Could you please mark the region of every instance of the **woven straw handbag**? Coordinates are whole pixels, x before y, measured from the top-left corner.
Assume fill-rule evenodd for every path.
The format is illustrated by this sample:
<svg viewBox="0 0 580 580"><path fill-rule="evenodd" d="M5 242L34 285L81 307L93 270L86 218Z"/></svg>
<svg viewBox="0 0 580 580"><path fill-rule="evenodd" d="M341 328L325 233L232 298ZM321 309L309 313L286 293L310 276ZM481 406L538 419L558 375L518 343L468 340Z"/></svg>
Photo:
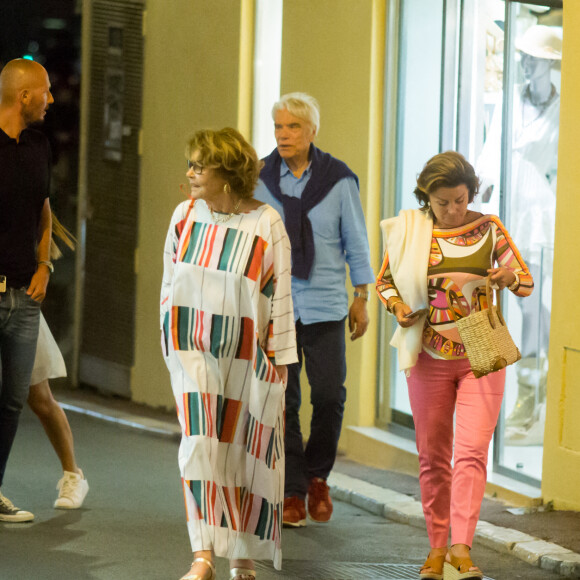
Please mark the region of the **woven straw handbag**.
<svg viewBox="0 0 580 580"><path fill-rule="evenodd" d="M450 312L455 322L464 346L474 375L478 378L499 370L520 360L521 354L510 335L501 311L500 294L496 289L496 305L493 305L493 294L491 288L490 277L486 278L486 290L488 309L470 314L464 313L461 305L454 292L447 290L446 295ZM462 316L457 317L457 312L453 304L455 302Z"/></svg>

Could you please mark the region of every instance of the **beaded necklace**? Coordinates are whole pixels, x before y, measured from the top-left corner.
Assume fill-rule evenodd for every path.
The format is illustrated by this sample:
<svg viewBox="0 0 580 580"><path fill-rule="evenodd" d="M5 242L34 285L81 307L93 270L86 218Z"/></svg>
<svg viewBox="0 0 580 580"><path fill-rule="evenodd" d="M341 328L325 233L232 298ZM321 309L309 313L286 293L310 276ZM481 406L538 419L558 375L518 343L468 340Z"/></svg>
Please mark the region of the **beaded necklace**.
<svg viewBox="0 0 580 580"><path fill-rule="evenodd" d="M556 88L552 85L551 91L549 97L541 103L533 103L532 96L529 83L523 95L522 106L522 127L526 128L527 127L542 117L544 113L553 100L556 94ZM526 104L535 112L535 117L526 119Z"/></svg>
<svg viewBox="0 0 580 580"><path fill-rule="evenodd" d="M216 215L211 207L209 207L212 218L215 223L224 223L228 221L237 214L243 198L240 198L234 207L232 212L226 214L220 215Z"/></svg>

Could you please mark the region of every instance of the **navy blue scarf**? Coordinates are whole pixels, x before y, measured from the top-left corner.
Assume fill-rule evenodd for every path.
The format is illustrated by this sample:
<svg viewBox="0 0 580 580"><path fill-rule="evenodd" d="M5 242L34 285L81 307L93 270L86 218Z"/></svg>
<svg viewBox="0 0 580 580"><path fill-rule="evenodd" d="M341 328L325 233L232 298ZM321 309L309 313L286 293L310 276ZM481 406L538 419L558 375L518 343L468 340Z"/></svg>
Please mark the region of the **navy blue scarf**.
<svg viewBox="0 0 580 580"><path fill-rule="evenodd" d="M305 281L309 278L313 263L315 254L313 232L308 212L324 199L337 182L346 177L353 177L358 185L358 178L343 162L322 151L311 144L309 154L311 165L311 175L300 198L293 197L283 194L280 188L280 175L281 157L276 149L264 159L265 164L259 176L272 195L282 203L285 219L285 224L291 244L292 268L292 275Z"/></svg>

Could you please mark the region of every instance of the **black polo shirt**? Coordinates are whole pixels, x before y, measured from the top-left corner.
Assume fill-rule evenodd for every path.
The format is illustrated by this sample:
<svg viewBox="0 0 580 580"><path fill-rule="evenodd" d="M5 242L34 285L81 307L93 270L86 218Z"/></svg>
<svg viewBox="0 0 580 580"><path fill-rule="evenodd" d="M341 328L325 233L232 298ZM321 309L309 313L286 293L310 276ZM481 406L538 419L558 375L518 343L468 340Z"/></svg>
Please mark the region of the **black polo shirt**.
<svg viewBox="0 0 580 580"><path fill-rule="evenodd" d="M31 278L37 267L37 259L36 252L38 240L40 218L45 199L49 196L51 156L49 143L45 135L35 129L26 129L20 134L19 143L0 129L0 274L7 277L8 286L17 288L29 285Z"/></svg>

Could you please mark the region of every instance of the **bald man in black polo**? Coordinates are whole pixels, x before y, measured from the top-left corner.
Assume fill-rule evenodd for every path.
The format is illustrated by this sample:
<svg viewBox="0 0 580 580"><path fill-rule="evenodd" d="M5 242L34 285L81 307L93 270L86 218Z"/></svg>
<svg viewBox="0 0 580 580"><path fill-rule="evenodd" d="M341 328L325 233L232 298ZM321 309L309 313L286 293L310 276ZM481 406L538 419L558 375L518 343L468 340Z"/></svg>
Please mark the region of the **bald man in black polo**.
<svg viewBox="0 0 580 580"><path fill-rule="evenodd" d="M8 62L0 74L0 356L2 373L0 379L0 487L17 429L21 410L28 397L30 377L34 362L38 335L40 305L45 296L52 267L50 260L51 218L49 195L51 155L49 143L44 135L29 126L43 121L48 107L53 101L47 72L39 63L22 59ZM21 522L33 520L33 514L15 507L0 491L0 521Z"/></svg>

